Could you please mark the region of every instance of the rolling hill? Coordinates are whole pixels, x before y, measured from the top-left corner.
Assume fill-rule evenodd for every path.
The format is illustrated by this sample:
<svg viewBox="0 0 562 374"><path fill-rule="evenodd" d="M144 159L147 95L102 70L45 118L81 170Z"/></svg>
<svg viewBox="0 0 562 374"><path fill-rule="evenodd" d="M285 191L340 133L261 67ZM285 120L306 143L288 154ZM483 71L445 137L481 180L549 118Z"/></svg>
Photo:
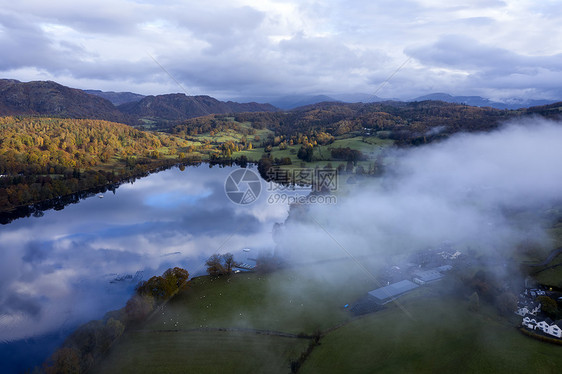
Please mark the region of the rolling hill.
<svg viewBox="0 0 562 374"><path fill-rule="evenodd" d="M118 108L122 113L140 118L149 118L158 119L166 121L180 121L196 117L212 114L218 114L248 112L270 112L278 110L274 106L267 104L249 103L223 102L209 96L188 96L184 94L165 94L167 95L148 96L137 102L133 102L120 105Z"/></svg>
<svg viewBox="0 0 562 374"><path fill-rule="evenodd" d="M127 118L109 101L103 98L86 93L82 90L70 88L51 81L39 81L25 82L3 79L0 83L0 115L29 115L33 116L40 115L53 116L65 118L83 118L107 120L117 122L127 122Z"/></svg>

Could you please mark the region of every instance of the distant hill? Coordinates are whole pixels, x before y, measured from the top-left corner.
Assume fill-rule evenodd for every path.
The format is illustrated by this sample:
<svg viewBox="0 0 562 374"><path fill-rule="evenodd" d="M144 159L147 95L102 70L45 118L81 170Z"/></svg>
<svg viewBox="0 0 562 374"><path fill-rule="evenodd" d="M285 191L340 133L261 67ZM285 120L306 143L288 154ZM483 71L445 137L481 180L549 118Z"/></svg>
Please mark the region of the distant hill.
<svg viewBox="0 0 562 374"><path fill-rule="evenodd" d="M562 118L562 102L557 102L548 105L538 106L531 107L524 110L525 114L536 115L540 115L549 118L558 119Z"/></svg>
<svg viewBox="0 0 562 374"><path fill-rule="evenodd" d="M533 106L545 105L553 103L555 101L543 100L533 100L513 99L508 102L497 102L478 96L454 96L444 93L434 93L422 96L421 96L409 101L428 101L426 100L441 101L451 103L465 104L467 105L481 107L492 107L498 109L518 109Z"/></svg>
<svg viewBox="0 0 562 374"><path fill-rule="evenodd" d="M362 93L352 93L348 94L342 94L326 95L322 94L316 95L292 95L275 97L271 96L267 97L251 97L244 100L250 101L265 102L270 103L278 108L285 110L291 110L300 107L326 102L358 103L359 102L368 103L386 101L390 99L381 98L375 95Z"/></svg>
<svg viewBox="0 0 562 374"><path fill-rule="evenodd" d="M188 96L184 94L165 94L167 95L148 96L137 102L126 103L118 106L118 109L123 113L141 118L150 118L173 122L211 114L218 114L248 112L271 112L278 109L270 104L260 104L253 102L249 103L223 102L209 96Z"/></svg>
<svg viewBox="0 0 562 374"><path fill-rule="evenodd" d="M398 99L388 99L379 97L375 95L362 93L353 93L351 94L343 94L333 95L334 99L344 102L349 103L359 103L357 102L368 103L379 102L392 100L396 101Z"/></svg>
<svg viewBox="0 0 562 374"><path fill-rule="evenodd" d="M338 102L338 100L326 95L292 95L290 96L286 96L275 98L270 100L271 104L272 104L279 108L286 110L290 110L299 107L315 104L323 102Z"/></svg>
<svg viewBox="0 0 562 374"><path fill-rule="evenodd" d="M89 94L98 96L108 100L112 102L116 106L126 103L139 101L146 96L130 92L115 92L111 91L107 92L99 90L82 90Z"/></svg>
<svg viewBox="0 0 562 374"><path fill-rule="evenodd" d="M0 79L0 115L45 115L69 118L86 118L108 120L118 122L125 122L126 118L111 102L103 98L85 93L81 90L67 87L51 81L42 81L22 82L15 80Z"/></svg>

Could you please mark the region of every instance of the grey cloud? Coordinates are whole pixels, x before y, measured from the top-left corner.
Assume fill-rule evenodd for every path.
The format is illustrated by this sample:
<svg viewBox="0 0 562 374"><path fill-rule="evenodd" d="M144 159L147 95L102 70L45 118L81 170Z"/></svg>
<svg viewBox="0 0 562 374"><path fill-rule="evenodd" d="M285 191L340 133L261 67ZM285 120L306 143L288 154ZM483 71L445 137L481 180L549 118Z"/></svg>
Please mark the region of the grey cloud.
<svg viewBox="0 0 562 374"><path fill-rule="evenodd" d="M406 67L387 84L379 96L407 98L435 91L446 91L451 93L504 96L514 93L559 99L560 91L553 87L561 70L562 56L527 55L502 46L507 37L518 38L516 24L524 14L520 8L507 7L508 20L494 15L506 5L504 1L482 0L471 3L452 1L443 6L431 1L369 1L338 2L326 1L290 3L283 7L261 4L255 7L226 1L206 3L174 1L85 1L79 6L67 0L49 4L39 1L15 2L4 7L1 18L0 47L5 53L0 64L0 70L13 75L7 77L26 81L29 73L75 87L146 92L154 94L168 93L175 83L144 51L150 52L191 94L207 94L221 98L325 93L372 92L404 61L403 53L413 57L417 62ZM547 25L556 24L556 14L549 4L522 5L529 13L530 25L520 29L523 37L519 49L542 32L537 20L544 19ZM553 38L543 36L544 47L535 49L559 51L547 42ZM482 42L490 32L498 39L496 46ZM453 31L460 35L443 35ZM127 55L118 52L126 49Z"/></svg>
<svg viewBox="0 0 562 374"><path fill-rule="evenodd" d="M492 18L490 17L469 17L471 18L466 18L458 20L458 22L463 23L469 26L476 26L474 27L487 26L493 25L497 22Z"/></svg>
<svg viewBox="0 0 562 374"><path fill-rule="evenodd" d="M562 54L539 56L529 56L518 54L506 49L485 44L466 36L454 35L449 35L440 38L434 43L423 46L406 48L405 52L424 66L423 79L417 79L415 84L428 87L432 86L439 87L450 87L448 92L465 94L492 95L499 98L505 97L544 98L558 99L561 97L562 91L557 83L562 72ZM467 74L444 74L426 70L433 67L460 70Z"/></svg>
<svg viewBox="0 0 562 374"><path fill-rule="evenodd" d="M0 33L0 48L5 52L0 63L0 69L5 70L15 69L24 66L31 66L48 69L56 71L61 71L62 64L56 59L59 52L38 26L30 23L22 17L17 17L7 14L3 14L0 23L4 28L2 33ZM65 57L72 59L69 55Z"/></svg>
<svg viewBox="0 0 562 374"><path fill-rule="evenodd" d="M326 89L347 84L356 84L363 81L363 77L357 71L364 69L375 68L387 58L384 54L369 50L365 51L353 50L336 38L320 37L309 37L299 34L290 39L281 41L277 46L267 46L259 43L240 46L229 50L222 51L219 56L188 56L180 57L174 56L172 61L165 62L165 66L170 66L170 72L189 84L201 87L211 87L217 90L234 87L236 94L251 96L257 92L275 94L281 92L302 92ZM346 78L343 82L342 77Z"/></svg>
<svg viewBox="0 0 562 374"><path fill-rule="evenodd" d="M528 73L542 67L556 71L562 70L562 54L550 56L524 56L503 48L486 45L466 36L456 35L442 36L437 42L430 45L409 48L405 50L407 54L430 66L435 66L466 69L473 69L486 72L492 71L504 75L515 73Z"/></svg>
<svg viewBox="0 0 562 374"><path fill-rule="evenodd" d="M26 295L22 295L16 292L7 295L0 303L0 315L19 314L24 314L28 318L32 317L36 317L40 314L41 310L41 305L39 301Z"/></svg>
<svg viewBox="0 0 562 374"><path fill-rule="evenodd" d="M180 28L189 30L197 35L223 37L229 38L236 35L251 33L261 24L265 17L264 13L248 6L238 7L211 8L205 6L198 8L196 7L185 13L170 15L178 24Z"/></svg>
<svg viewBox="0 0 562 374"><path fill-rule="evenodd" d="M79 32L114 35L133 34L136 30L136 25L150 19L154 14L152 5L142 5L135 2L124 1L82 1L79 6L73 1L61 1L46 3L42 1L23 1L11 4L5 8L10 10L15 14L24 14L38 22L64 25Z"/></svg>

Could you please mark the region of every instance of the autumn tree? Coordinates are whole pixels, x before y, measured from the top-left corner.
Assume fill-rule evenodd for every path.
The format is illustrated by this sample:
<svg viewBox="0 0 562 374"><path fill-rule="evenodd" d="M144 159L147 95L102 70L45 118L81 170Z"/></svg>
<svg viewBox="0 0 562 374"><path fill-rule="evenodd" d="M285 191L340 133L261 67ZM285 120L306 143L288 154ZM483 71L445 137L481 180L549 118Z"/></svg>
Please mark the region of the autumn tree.
<svg viewBox="0 0 562 374"><path fill-rule="evenodd" d="M189 274L187 270L178 267L174 267L167 270L163 273L163 277L169 284L173 288L178 289L182 288L189 277Z"/></svg>
<svg viewBox="0 0 562 374"><path fill-rule="evenodd" d="M207 273L212 276L216 276L224 274L225 270L222 263L222 257L218 254L212 254L206 262L207 269Z"/></svg>
<svg viewBox="0 0 562 374"><path fill-rule="evenodd" d="M232 253L226 253L222 255L216 254L212 254L206 262L207 269L207 273L212 276L229 275L232 273L233 269L237 264L234 260L234 257Z"/></svg>
<svg viewBox="0 0 562 374"><path fill-rule="evenodd" d="M82 372L81 370L80 353L77 349L67 347L59 349L53 353L49 360L49 364L44 367L44 372L47 374L78 374Z"/></svg>
<svg viewBox="0 0 562 374"><path fill-rule="evenodd" d="M232 269L236 264L232 253L225 253L222 257L224 265L225 272L226 274L230 274L232 273Z"/></svg>

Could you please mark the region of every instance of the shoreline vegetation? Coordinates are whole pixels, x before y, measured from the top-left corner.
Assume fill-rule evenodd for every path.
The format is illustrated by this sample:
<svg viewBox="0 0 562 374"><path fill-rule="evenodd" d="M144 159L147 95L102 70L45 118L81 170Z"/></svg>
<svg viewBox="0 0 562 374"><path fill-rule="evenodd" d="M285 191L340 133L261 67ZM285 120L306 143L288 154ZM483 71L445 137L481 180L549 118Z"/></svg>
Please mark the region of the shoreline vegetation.
<svg viewBox="0 0 562 374"><path fill-rule="evenodd" d="M137 326L163 308L165 304L189 283L189 273L180 267L167 269L161 276L154 276L149 279L138 284L134 293L123 308L109 312L100 320L94 320L79 326L67 337L63 343L45 362L41 368L35 368L34 371L48 374L67 373L86 373L96 364L127 329Z"/></svg>

